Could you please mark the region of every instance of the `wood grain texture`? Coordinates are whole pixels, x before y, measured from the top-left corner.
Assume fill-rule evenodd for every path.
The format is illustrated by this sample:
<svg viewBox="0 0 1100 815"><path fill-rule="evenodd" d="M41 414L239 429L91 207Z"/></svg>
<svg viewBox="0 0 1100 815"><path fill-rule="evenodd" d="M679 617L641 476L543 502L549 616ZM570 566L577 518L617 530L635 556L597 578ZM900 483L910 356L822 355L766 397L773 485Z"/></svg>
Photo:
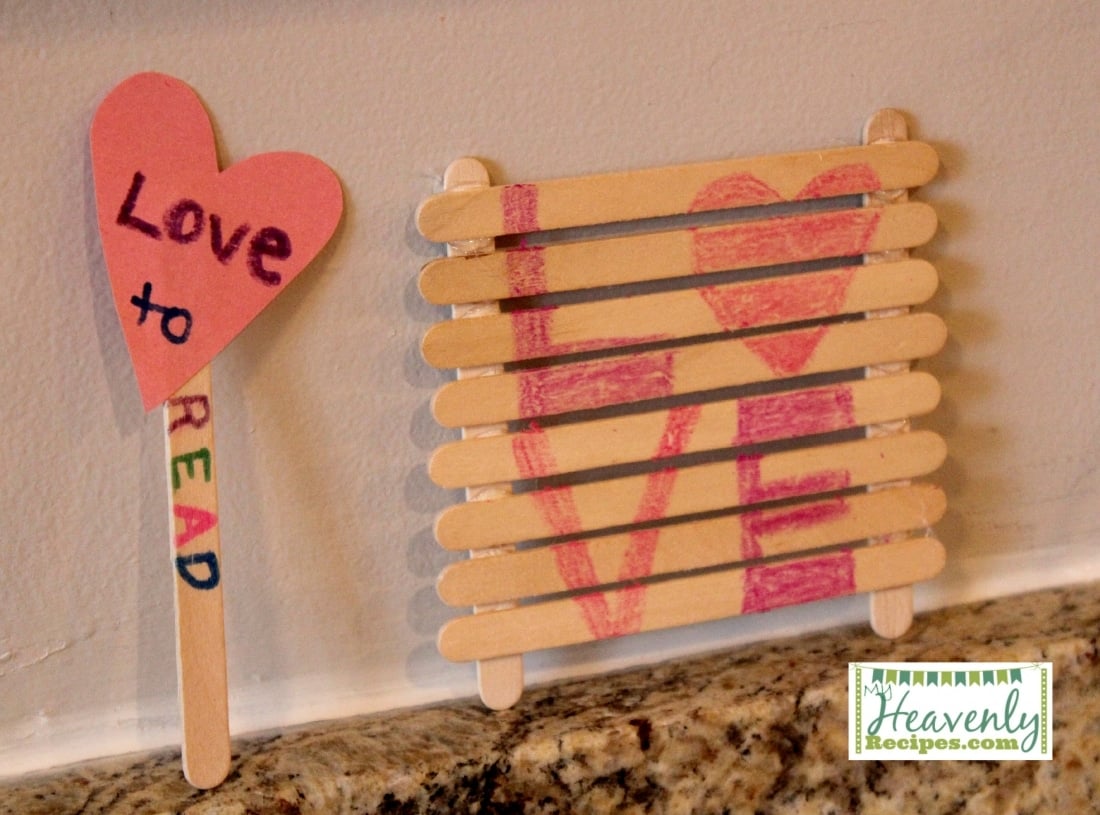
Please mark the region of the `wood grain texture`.
<svg viewBox="0 0 1100 815"><path fill-rule="evenodd" d="M889 638L899 637L909 629L913 618L913 586L900 586L871 593L869 597L869 615L872 628L881 636ZM908 144L908 124L903 114L894 109L882 109L868 119L864 129L863 142L868 145ZM906 205L909 199L907 184L895 188L885 187L880 191L871 191L863 197L866 207L885 209ZM894 262L903 262L909 255L907 248L897 247L888 250L866 253L863 259L866 265L881 268ZM910 368L909 361L899 361L867 367L866 375L870 378L886 377ZM906 432L910 429L908 421L896 421L870 426L866 435L873 437ZM895 308L868 310L867 319L884 319L904 313L905 308ZM892 539L886 536L870 541L881 544ZM872 485L869 489L878 489L878 485Z"/></svg>
<svg viewBox="0 0 1100 815"><path fill-rule="evenodd" d="M778 440L845 429L927 413L939 403L940 387L934 377L922 372L893 377L799 389L772 394L701 404L692 434L677 455ZM549 455L541 459L517 461L516 447L523 444L524 434L509 434L458 441L440 446L429 460L429 475L436 484L449 489L481 484L535 478L637 462L658 460L663 457L661 441L671 418L671 411L667 409L611 418L554 426L536 431Z"/></svg>
<svg viewBox="0 0 1100 815"><path fill-rule="evenodd" d="M421 348L424 359L434 367L445 368L496 364L554 356L805 321L921 303L934 294L938 281L935 269L925 261L912 260L873 267L848 267L716 286L602 300L547 308L538 308L439 323L427 330Z"/></svg>
<svg viewBox="0 0 1100 815"><path fill-rule="evenodd" d="M940 467L947 453L943 439L927 430L891 437L856 441L768 454L758 457L679 468L670 472L670 486L661 519L725 509L769 499L764 493L749 484L781 483L787 485L785 493L774 497L786 498L924 475ZM491 502L467 503L446 508L435 522L436 540L450 550L478 549L531 540L583 533L637 523L638 508L643 504L652 483L648 476L639 475L513 495Z"/></svg>
<svg viewBox="0 0 1100 815"><path fill-rule="evenodd" d="M746 560L747 543L752 542L752 558L789 555L886 534L921 529L941 520L947 504L943 491L930 485L918 485L829 499L805 501L776 508L663 526L656 531L650 573L655 576L728 565ZM465 606L550 595L572 589L559 570L559 559L564 548L579 545L573 541L519 551L506 557L463 561L448 566L441 574L436 587L442 600L452 606ZM626 532L585 540L593 571L602 584L614 584L637 539L637 533Z"/></svg>
<svg viewBox="0 0 1100 815"><path fill-rule="evenodd" d="M419 279L420 292L427 301L443 305L578 290L713 273L830 258L852 257L868 252L922 245L934 235L938 221L934 210L924 203L910 203L872 214L862 208L795 215L691 229L680 229L541 246L527 246L469 258L442 258L425 264Z"/></svg>
<svg viewBox="0 0 1100 815"><path fill-rule="evenodd" d="M175 565L174 591L176 618L178 689L183 723L182 760L184 775L192 785L203 790L219 785L227 776L231 763L223 602L223 582L219 566L221 559L215 457L211 367L208 363L165 404L164 413L173 561Z"/></svg>
<svg viewBox="0 0 1100 815"><path fill-rule="evenodd" d="M507 611L463 617L450 621L441 630L438 641L440 652L451 661L467 661L589 642L599 639L585 618L582 605L574 598L520 606ZM657 582L646 586L640 622L631 634L726 618L804 601L805 592L772 599L770 604L753 604L749 583L758 573L747 567ZM930 579L942 570L945 558L943 546L935 539L922 537L784 562L788 570L811 569L818 563L841 562L850 569L850 579L842 584L825 585L813 600L859 593ZM609 604L621 598L612 590L601 593Z"/></svg>
<svg viewBox="0 0 1100 815"><path fill-rule="evenodd" d="M521 697L525 682L522 655L507 655L477 661L477 683L481 700L491 709L498 710L510 708ZM489 183L489 175L483 164L473 158L463 158L452 162L447 169L444 179L445 188L456 192L485 189ZM500 312L499 304L489 299L483 302L455 304L452 309L452 324L460 324L467 320L485 319ZM461 235L463 239L447 244L448 257L472 258L494 252L493 239L479 239ZM510 483L482 483L466 490L466 500L471 503L496 501L512 493ZM506 426L489 422L461 428L464 439L487 439L506 432ZM455 374L459 381L499 375L502 369L498 366L460 367ZM470 553L472 557L481 558L507 554L511 547L489 548ZM505 604L475 605L474 612L497 611L511 606Z"/></svg>
<svg viewBox="0 0 1100 815"><path fill-rule="evenodd" d="M918 186L933 178L938 167L938 156L930 146L915 142L898 145L855 146L749 158L742 158L543 181L535 183L445 192L423 201L416 215L419 230L428 239L441 242L663 216L712 209L760 205L783 200L807 200L828 195L857 195L874 190ZM700 195L715 185L726 184L725 195ZM856 167L861 172L843 172Z"/></svg>
<svg viewBox="0 0 1100 815"><path fill-rule="evenodd" d="M444 426L457 427L569 413L654 398L783 379L793 376L842 370L885 362L922 358L940 351L946 339L946 326L936 314L915 314L897 318L837 324L824 329L802 329L763 335L776 344L812 343L812 351L794 372L772 366L754 350L761 340L725 339L679 348L620 355L603 359L513 372L449 383L437 390L432 401L433 416Z"/></svg>

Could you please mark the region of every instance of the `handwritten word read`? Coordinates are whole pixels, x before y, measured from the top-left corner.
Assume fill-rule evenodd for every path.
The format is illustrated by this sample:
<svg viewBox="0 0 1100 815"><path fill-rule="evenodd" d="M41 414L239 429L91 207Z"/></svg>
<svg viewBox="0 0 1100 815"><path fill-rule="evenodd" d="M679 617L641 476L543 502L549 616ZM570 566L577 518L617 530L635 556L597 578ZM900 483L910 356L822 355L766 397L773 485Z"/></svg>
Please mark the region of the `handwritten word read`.
<svg viewBox="0 0 1100 815"><path fill-rule="evenodd" d="M134 214L145 177L141 172L136 171L116 219L119 225L133 228L155 240L166 238L180 244L193 244L201 238L206 226L205 212L201 204L192 199L180 198L163 213L163 229ZM265 226L256 232L249 243L247 265L252 275L265 285L279 285L282 279L280 273L264 267L264 257L271 257L285 261L291 254L290 238L284 230L273 226ZM228 239L224 241L221 215L212 212L209 217L210 233L210 248L215 258L222 264L227 264L233 259L252 227L246 223L239 224Z"/></svg>
<svg viewBox="0 0 1100 815"><path fill-rule="evenodd" d="M174 539L175 565L178 576L191 589L206 591L216 588L220 582L218 554L216 499L213 489L205 488L214 478L213 454L208 445L208 426L213 419L209 395L201 394L181 394L167 401L168 414L167 431L173 439L173 448L187 451L173 456L169 459L169 474L173 496L173 515L176 529Z"/></svg>

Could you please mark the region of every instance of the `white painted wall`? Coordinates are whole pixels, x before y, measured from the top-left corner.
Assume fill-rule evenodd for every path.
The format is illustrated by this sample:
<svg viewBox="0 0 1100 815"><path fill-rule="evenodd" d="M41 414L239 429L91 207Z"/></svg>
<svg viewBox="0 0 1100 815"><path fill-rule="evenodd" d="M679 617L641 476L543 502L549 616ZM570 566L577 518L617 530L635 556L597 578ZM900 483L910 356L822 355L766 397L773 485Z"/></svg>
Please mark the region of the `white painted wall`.
<svg viewBox="0 0 1100 815"><path fill-rule="evenodd" d="M129 73L158 69L191 83L212 111L226 162L271 149L300 149L328 161L346 185L347 215L330 250L217 360L215 372L233 730L237 732L475 693L472 667L447 665L434 651L434 631L448 613L434 597L433 577L448 559L431 540L432 515L456 497L432 487L423 472L426 455L449 435L431 424L427 400L444 377L419 362L418 336L441 313L419 301L414 282L420 265L440 252L416 234L412 215L451 159L467 152L487 158L504 182L849 143L875 108L894 105L910 113L914 135L938 146L944 169L920 197L937 205L943 228L921 255L936 262L944 283L933 304L952 328L949 348L927 367L943 379L946 401L927 425L947 435L952 457L940 475L953 509L938 529L950 552L949 572L917 595L923 607L1100 576L1100 396L1097 274L1100 6L1093 2L629 2L406 2L63 2L0 1L0 384L0 775L178 740L161 416L143 415L109 294L95 225L87 137L91 115L104 94ZM533 657L535 680L861 618L866 601L853 599Z"/></svg>

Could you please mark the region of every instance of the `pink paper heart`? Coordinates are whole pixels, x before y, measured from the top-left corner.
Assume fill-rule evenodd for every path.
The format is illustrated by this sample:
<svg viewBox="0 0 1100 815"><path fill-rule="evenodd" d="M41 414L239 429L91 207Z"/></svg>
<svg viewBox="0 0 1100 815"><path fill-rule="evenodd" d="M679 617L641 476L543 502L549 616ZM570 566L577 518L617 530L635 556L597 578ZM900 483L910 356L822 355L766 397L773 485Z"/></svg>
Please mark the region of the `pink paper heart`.
<svg viewBox="0 0 1100 815"><path fill-rule="evenodd" d="M196 93L183 82L163 74L145 73L132 76L113 89L96 111L91 130L91 149L99 227L114 299L146 410L163 402L207 364L305 268L332 236L343 211L343 195L336 175L320 160L300 153L278 152L256 155L219 172L214 135L208 115Z"/></svg>

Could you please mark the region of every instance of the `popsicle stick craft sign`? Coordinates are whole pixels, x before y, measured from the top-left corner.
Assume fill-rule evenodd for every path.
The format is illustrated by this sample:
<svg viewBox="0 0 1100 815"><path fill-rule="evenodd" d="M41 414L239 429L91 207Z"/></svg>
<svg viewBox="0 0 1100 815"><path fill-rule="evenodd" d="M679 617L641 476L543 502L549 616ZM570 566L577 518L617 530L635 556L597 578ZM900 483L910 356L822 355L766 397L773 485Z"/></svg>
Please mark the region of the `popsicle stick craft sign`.
<svg viewBox="0 0 1100 815"><path fill-rule="evenodd" d="M420 275L421 294L432 303L452 306L454 318L431 327L421 345L427 362L459 372L432 400L435 418L464 437L435 451L428 470L439 486L467 489L467 501L446 509L436 521L439 544L474 556L443 571L437 587L444 602L475 609L443 626L438 645L448 659L479 662L482 697L490 707L507 707L521 694L523 653L865 592L873 593L872 624L887 637L899 635L912 621L901 592L941 571L945 551L927 530L946 511L943 492L910 480L935 471L947 455L943 440L933 433L909 430L908 419L934 410L941 393L933 376L909 371L909 362L938 352L947 337L942 319L908 310L930 298L938 284L934 267L906 253L933 237L937 217L929 206L908 201L906 191L932 179L939 161L929 145L908 141L900 115L884 110L870 120L863 146L493 187L479 161L461 158L449 167L443 192L423 202L417 220L424 236L448 244L448 257L428 263ZM681 217L634 228L606 227L594 238L556 240L552 230L665 217ZM770 216L767 205L805 201L802 210ZM520 236L518 243L497 250L497 237Z"/></svg>
<svg viewBox="0 0 1100 815"><path fill-rule="evenodd" d="M145 409L164 405L171 512L172 561L175 573L178 660L183 729L183 765L188 781L204 789L222 782L230 766L221 567L214 452L210 361L303 271L332 236L343 210L342 189L334 173L318 159L295 152L266 152L219 171L212 123L196 93L182 81L161 74L145 73L130 77L110 92L97 109L91 128L91 149L99 228L113 296Z"/></svg>

